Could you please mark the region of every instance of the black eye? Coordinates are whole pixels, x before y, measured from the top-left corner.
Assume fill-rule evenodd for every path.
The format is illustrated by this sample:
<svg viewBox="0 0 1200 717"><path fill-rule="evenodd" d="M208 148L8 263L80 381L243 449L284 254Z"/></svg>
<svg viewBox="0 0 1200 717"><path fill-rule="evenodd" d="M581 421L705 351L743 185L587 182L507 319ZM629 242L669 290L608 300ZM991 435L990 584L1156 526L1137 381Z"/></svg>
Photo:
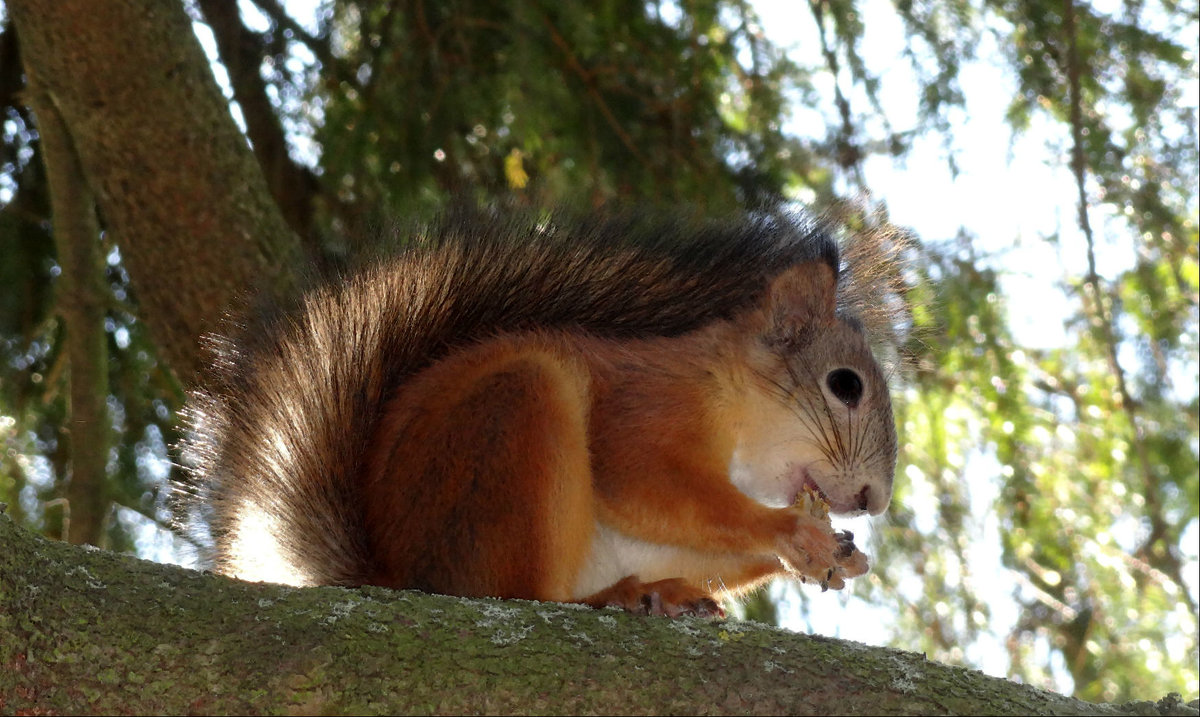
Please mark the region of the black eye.
<svg viewBox="0 0 1200 717"><path fill-rule="evenodd" d="M863 382L857 373L850 369L840 368L830 372L827 376L827 385L832 394L850 408L855 408L862 396L863 390Z"/></svg>

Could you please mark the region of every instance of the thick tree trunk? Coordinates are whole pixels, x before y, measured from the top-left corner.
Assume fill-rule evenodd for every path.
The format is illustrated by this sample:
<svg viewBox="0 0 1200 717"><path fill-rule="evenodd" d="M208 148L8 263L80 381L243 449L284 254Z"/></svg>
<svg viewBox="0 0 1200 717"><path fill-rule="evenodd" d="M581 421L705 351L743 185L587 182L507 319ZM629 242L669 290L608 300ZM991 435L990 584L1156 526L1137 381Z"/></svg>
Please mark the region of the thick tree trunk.
<svg viewBox="0 0 1200 717"><path fill-rule="evenodd" d="M755 624L650 618L551 603L450 598L382 589L296 588L248 583L44 540L0 517L0 704L0 712L15 713L437 713L634 714L638 713L831 714L1197 714L1172 696L1156 704L1094 705L967 670L928 662L922 655L791 633Z"/></svg>
<svg viewBox="0 0 1200 717"><path fill-rule="evenodd" d="M298 243L270 197L261 171L230 114L181 3L156 0L10 0L6 5L20 37L23 62L53 100L68 128L108 230L114 233L138 295L139 313L179 377L186 383L192 379L202 359L196 345L203 332L215 329L220 315L253 287L283 288L293 280Z"/></svg>

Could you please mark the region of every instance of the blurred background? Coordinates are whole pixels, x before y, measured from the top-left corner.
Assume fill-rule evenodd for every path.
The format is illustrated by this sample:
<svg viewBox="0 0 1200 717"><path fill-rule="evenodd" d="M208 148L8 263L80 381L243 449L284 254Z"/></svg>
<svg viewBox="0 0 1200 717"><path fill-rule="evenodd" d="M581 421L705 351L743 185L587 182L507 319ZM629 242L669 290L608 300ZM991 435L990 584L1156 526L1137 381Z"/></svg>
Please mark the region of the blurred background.
<svg viewBox="0 0 1200 717"><path fill-rule="evenodd" d="M530 206L638 202L723 212L783 199L818 210L852 199L864 226L898 225L913 238L904 273L912 315L893 373L901 451L894 504L881 519L846 521L873 560L872 572L840 594L779 582L745 603L743 615L797 629L897 647L1092 700L1156 699L1171 690L1197 697L1200 474L1198 197L1199 12L1195 0L797 0L561 3L548 0L343 1L197 0L184 6L284 215L315 262L336 263L360 250L390 219L431 217L452 196ZM141 322L117 244L105 235L107 376L101 384L111 422L107 467L88 504L67 499L72 477L59 275L36 122L25 104L17 35L0 3L0 499L14 519L45 535L188 565L190 546L171 532L166 501L184 389L160 359Z"/></svg>

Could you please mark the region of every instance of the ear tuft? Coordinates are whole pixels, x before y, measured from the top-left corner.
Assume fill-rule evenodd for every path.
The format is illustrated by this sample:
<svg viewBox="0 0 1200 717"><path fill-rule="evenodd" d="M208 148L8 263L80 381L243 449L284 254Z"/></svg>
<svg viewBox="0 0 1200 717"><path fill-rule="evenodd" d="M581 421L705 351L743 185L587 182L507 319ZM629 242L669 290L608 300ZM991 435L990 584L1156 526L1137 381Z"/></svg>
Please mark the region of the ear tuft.
<svg viewBox="0 0 1200 717"><path fill-rule="evenodd" d="M771 333L778 336L798 336L811 329L832 324L836 316L836 303L837 281L833 268L825 261L816 260L803 263L791 267L773 279L770 285L768 296Z"/></svg>

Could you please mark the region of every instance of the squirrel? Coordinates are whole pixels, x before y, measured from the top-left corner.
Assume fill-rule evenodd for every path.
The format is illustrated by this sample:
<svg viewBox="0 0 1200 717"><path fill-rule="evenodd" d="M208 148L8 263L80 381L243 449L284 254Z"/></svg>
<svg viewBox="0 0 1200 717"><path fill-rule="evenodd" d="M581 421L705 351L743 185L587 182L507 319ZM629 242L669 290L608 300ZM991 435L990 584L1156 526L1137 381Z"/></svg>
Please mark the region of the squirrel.
<svg viewBox="0 0 1200 717"><path fill-rule="evenodd" d="M240 330L240 338L209 337L213 370L188 403L186 510L207 524L216 570L243 579L299 585L374 585L446 594L574 602L660 615L723 616L722 601L788 572L833 588L868 570L849 532L833 532L826 514L881 514L890 502L897 447L888 386L860 320L839 305L839 285L848 282L836 242L821 220L780 212L760 212L731 219L651 218L629 214L578 218L486 215L452 218L429 228L402 251L303 294L293 307Z"/></svg>

